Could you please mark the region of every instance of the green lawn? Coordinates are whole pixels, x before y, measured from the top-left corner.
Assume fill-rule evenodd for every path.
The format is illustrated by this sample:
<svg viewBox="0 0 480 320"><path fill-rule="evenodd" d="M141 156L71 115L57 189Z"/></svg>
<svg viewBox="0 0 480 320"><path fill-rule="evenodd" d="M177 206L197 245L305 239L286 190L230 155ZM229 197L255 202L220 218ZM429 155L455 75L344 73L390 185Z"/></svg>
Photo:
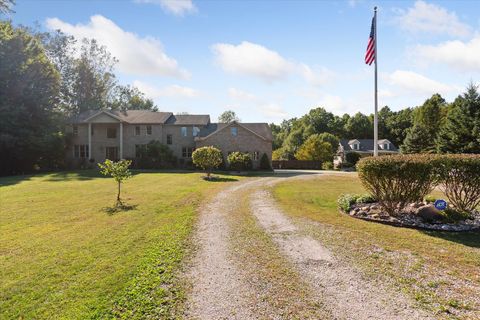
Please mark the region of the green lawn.
<svg viewBox="0 0 480 320"><path fill-rule="evenodd" d="M467 319L480 318L480 232L462 233L429 232L389 226L355 219L339 212L336 201L341 193L364 193L356 174L348 176L325 176L312 180L300 180L279 184L274 190L274 195L286 212L300 221L316 221L322 224L312 226L311 232L334 249L337 253L349 258L371 275L380 274L394 280L396 284L408 292L424 306L438 312L441 317L457 317Z"/></svg>
<svg viewBox="0 0 480 320"><path fill-rule="evenodd" d="M137 173L123 185L123 199L136 209L110 214L105 209L114 204L117 189L113 179L101 177L94 171L74 172L4 178L0 178L0 319L39 319L66 318L70 319L111 318L138 319L142 318L177 317L183 301L183 288L175 276L188 247L197 208L201 200L225 184L203 181L197 173ZM224 178L228 181L237 178Z"/></svg>

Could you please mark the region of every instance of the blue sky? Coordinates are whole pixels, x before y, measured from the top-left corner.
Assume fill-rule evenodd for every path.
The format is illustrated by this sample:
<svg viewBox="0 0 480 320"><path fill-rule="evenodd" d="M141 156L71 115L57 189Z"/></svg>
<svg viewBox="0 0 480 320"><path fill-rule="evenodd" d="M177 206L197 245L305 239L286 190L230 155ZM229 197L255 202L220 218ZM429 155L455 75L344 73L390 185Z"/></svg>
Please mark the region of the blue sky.
<svg viewBox="0 0 480 320"><path fill-rule="evenodd" d="M301 116L314 107L321 106L337 114L373 111L373 67L364 65L364 57L374 5L379 7L378 30L379 106L387 105L396 110L420 104L434 93L439 92L450 102L472 81L476 83L480 81L480 3L475 1L277 1L270 0L260 1L133 0L77 1L17 0L16 13L9 15L16 24L33 25L37 21L44 30L58 29L78 37L95 37L118 58L117 72L120 83L136 85L156 102L160 109L166 111L210 114L214 121L223 110L233 109L244 122L279 122L283 119Z"/></svg>

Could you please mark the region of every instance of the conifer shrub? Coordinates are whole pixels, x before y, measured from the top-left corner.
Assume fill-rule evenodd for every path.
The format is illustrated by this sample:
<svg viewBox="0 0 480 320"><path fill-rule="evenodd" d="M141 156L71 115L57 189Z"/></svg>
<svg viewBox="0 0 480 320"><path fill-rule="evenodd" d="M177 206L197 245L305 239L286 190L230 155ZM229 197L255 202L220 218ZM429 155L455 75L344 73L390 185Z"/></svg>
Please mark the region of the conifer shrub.
<svg viewBox="0 0 480 320"><path fill-rule="evenodd" d="M422 201L434 188L438 181L438 174L436 170L439 158L431 155L420 155L400 155L376 157L369 157L361 159L357 165L357 170L362 184L373 197L378 200L380 204L389 215L394 215L398 213L397 209L402 208L406 203Z"/></svg>
<svg viewBox="0 0 480 320"><path fill-rule="evenodd" d="M450 154L448 155L442 155L437 161L437 169L440 183L440 187L448 199L450 205L459 212L467 215L471 215L472 211L480 206L480 155L472 154Z"/></svg>
<svg viewBox="0 0 480 320"><path fill-rule="evenodd" d="M262 170L267 170L271 171L272 169L269 158L268 157L266 153L263 153L262 158L261 156L259 168Z"/></svg>

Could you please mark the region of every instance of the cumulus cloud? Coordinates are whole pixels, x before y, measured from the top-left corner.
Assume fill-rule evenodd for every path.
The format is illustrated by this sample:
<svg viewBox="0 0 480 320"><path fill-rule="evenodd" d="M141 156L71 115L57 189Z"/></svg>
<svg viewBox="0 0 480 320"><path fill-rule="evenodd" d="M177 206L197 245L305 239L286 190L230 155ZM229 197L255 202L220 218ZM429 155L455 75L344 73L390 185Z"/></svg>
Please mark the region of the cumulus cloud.
<svg viewBox="0 0 480 320"><path fill-rule="evenodd" d="M137 80L133 82L133 85L146 94L146 96L150 98L155 99L163 97L170 97L191 98L195 98L200 96L200 91L187 87L176 85L172 85L160 88L151 85Z"/></svg>
<svg viewBox="0 0 480 320"><path fill-rule="evenodd" d="M435 93L439 93L443 95L450 93L455 87L436 81L417 73L410 71L401 70L397 70L387 76L387 79L390 84L398 87L409 92L425 95L430 95Z"/></svg>
<svg viewBox="0 0 480 320"><path fill-rule="evenodd" d="M293 74L297 74L301 76L308 82L313 85L322 85L333 77L333 72L323 67L317 67L313 68L303 63L297 63L283 57L277 52L269 49L261 45L245 41L237 45L222 43L215 44L211 47L217 62L223 70L229 73L249 76L259 78L269 83L287 78Z"/></svg>
<svg viewBox="0 0 480 320"><path fill-rule="evenodd" d="M288 61L275 51L270 50L263 46L245 41L238 45L219 43L212 46L212 49L220 66L227 72L237 74L259 77L268 82L285 78L295 69L294 64Z"/></svg>
<svg viewBox="0 0 480 320"><path fill-rule="evenodd" d="M442 7L419 0L415 2L414 6L405 11L406 10L401 10L399 15L396 20L396 21L401 28L412 33L425 32L439 34L447 34L456 37L465 37L470 35L472 30L468 25L461 22L458 18L455 12L450 12Z"/></svg>
<svg viewBox="0 0 480 320"><path fill-rule="evenodd" d="M161 6L165 11L173 14L178 16L182 16L188 13L196 12L197 9L191 0L135 0L136 3L142 3L157 4Z"/></svg>
<svg viewBox="0 0 480 320"><path fill-rule="evenodd" d="M414 51L416 56L425 62L434 62L448 65L453 68L462 71L473 71L480 72L480 35L476 35L472 40L464 42L457 40L444 42L437 45L418 45Z"/></svg>
<svg viewBox="0 0 480 320"><path fill-rule="evenodd" d="M112 21L100 15L96 15L91 17L87 24L79 24L73 25L56 18L50 18L46 20L47 27L52 30L60 30L66 34L71 35L78 39L87 38L93 38L106 47L119 61L117 66L120 71L131 75L164 76L168 76L180 78L189 78L189 73L179 67L177 61L166 54L159 40L151 37L141 37L131 32L125 31Z"/></svg>
<svg viewBox="0 0 480 320"><path fill-rule="evenodd" d="M264 115L267 117L275 119L283 119L288 117L288 113L279 105L275 103L270 103L266 104L263 104L258 106L258 110Z"/></svg>
<svg viewBox="0 0 480 320"><path fill-rule="evenodd" d="M254 94L235 88L228 88L228 94L233 101L236 108L246 108L253 109L259 112L265 116L273 120L278 120L287 117L288 113L277 103L272 101L272 99L265 98L259 97Z"/></svg>

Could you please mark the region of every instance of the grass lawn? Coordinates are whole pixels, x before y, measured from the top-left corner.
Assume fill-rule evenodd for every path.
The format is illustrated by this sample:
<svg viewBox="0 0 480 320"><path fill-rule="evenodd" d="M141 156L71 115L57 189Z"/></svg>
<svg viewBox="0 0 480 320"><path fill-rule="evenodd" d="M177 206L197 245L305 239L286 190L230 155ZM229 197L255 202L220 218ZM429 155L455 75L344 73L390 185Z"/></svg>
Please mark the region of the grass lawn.
<svg viewBox="0 0 480 320"><path fill-rule="evenodd" d="M0 178L0 319L46 319L61 318L65 319L120 318L128 319L159 318L177 318L184 300L183 286L174 278L189 245L189 237L196 218L196 209L203 198L208 197L226 183L205 182L197 173L137 173L123 185L122 198L130 205L135 206L133 210L109 214L105 209L113 204L116 196L116 185L113 179L99 176L95 171ZM237 179L232 177L224 177L226 181Z"/></svg>
<svg viewBox="0 0 480 320"><path fill-rule="evenodd" d="M389 226L355 219L339 212L336 201L341 193L365 193L356 175L336 176L324 176L317 179L291 181L277 185L274 189L274 195L286 212L298 221L307 222L311 220L322 223L312 225L311 232L325 243L333 248L335 252L350 259L371 276L381 275L391 280L411 295L423 306L436 312L442 318L480 319L480 232L461 233L429 232Z"/></svg>

